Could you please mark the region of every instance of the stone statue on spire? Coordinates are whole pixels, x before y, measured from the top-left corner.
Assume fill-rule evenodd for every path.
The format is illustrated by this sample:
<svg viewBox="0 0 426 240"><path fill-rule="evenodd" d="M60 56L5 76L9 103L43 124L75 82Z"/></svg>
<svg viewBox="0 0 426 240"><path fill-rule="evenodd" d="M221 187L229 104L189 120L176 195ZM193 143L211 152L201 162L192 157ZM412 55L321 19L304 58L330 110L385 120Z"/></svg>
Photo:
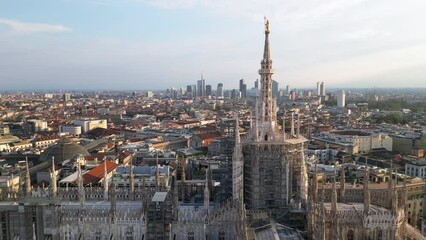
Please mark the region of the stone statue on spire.
<svg viewBox="0 0 426 240"><path fill-rule="evenodd" d="M269 20L265 17L264 16L265 24L265 32L268 33L270 32Z"/></svg>

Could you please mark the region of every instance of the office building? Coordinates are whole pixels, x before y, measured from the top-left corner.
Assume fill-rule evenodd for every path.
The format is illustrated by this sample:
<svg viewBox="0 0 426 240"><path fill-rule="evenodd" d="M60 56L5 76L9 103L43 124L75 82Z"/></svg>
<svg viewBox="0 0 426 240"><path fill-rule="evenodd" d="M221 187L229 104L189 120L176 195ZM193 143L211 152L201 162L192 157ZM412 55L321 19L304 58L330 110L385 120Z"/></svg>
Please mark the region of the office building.
<svg viewBox="0 0 426 240"><path fill-rule="evenodd" d="M66 102L70 101L71 99L71 94L69 93L64 93L63 97L63 101Z"/></svg>
<svg viewBox="0 0 426 240"><path fill-rule="evenodd" d="M206 85L206 90L205 95L206 97L211 96L212 96L212 86L210 85Z"/></svg>
<svg viewBox="0 0 426 240"><path fill-rule="evenodd" d="M321 82L320 87L320 96L326 96L326 90L325 83L323 82Z"/></svg>
<svg viewBox="0 0 426 240"><path fill-rule="evenodd" d="M205 79L203 79L203 75L202 75L200 80L197 81L197 96L202 97L204 97L206 95L205 92Z"/></svg>
<svg viewBox="0 0 426 240"><path fill-rule="evenodd" d="M279 97L279 83L277 81L273 80L272 81L272 96L275 97Z"/></svg>
<svg viewBox="0 0 426 240"><path fill-rule="evenodd" d="M343 90L338 94L337 99L337 106L340 107L345 107L346 103L346 96L344 91Z"/></svg>
<svg viewBox="0 0 426 240"><path fill-rule="evenodd" d="M317 82L317 96L320 96L321 94L321 83L319 82Z"/></svg>
<svg viewBox="0 0 426 240"><path fill-rule="evenodd" d="M217 86L217 91L216 96L219 98L223 98L224 96L223 88L223 84L221 83L220 82Z"/></svg>

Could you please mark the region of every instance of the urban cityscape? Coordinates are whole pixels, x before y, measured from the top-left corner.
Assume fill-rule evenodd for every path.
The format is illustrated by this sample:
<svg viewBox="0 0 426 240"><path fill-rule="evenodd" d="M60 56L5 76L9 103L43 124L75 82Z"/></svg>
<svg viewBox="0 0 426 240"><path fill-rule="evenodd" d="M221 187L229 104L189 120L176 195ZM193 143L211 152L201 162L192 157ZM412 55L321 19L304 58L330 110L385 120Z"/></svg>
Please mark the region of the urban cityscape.
<svg viewBox="0 0 426 240"><path fill-rule="evenodd" d="M99 240L167 240L266 240L271 239L310 240L393 240L426 239L426 158L426 88L411 86L404 88L380 85L369 88L337 87L326 80L312 80L307 87L293 87L289 81L276 80L274 46L280 44L272 37L277 26L266 17L260 28L253 28L263 41L252 48L261 49L262 54L252 61L261 64L252 72L257 72L257 79L238 78L231 81L209 81L209 75L200 69L198 78L185 83L169 81L163 90L146 84L143 89L139 86L131 90L64 89L60 90L0 90L0 239L11 240L33 239L68 240L90 239Z"/></svg>

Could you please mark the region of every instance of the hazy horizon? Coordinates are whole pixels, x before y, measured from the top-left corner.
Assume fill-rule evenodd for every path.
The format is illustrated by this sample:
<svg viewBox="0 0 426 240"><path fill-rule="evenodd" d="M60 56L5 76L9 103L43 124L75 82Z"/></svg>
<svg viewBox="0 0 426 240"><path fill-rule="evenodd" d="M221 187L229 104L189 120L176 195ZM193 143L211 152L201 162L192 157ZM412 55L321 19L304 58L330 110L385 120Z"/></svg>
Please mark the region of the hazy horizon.
<svg viewBox="0 0 426 240"><path fill-rule="evenodd" d="M51 0L36 1L25 0L21 1L3 1L0 5L0 81L3 91L26 91L86 89L129 90L177 88L196 83L202 72L207 83L215 88L220 81L226 89L238 88L238 79L244 78L248 88L253 87L262 56L264 40L263 15L271 21L271 55L275 72L273 79L277 80L283 89L286 85L300 89L315 89L317 81L325 81L327 89L388 87L399 88L426 88L426 32L423 25L426 20L423 10L426 6L426 2L419 0L404 2L397 0L355 1L333 0L324 1L312 0L263 1L189 0Z"/></svg>

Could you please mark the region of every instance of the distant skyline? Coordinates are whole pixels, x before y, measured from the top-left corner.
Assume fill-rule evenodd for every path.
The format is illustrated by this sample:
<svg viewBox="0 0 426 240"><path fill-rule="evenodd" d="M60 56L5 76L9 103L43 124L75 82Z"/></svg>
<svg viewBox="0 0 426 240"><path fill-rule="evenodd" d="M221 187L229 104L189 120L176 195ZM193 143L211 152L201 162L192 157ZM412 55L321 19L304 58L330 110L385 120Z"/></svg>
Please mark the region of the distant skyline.
<svg viewBox="0 0 426 240"><path fill-rule="evenodd" d="M0 1L0 90L93 89L129 90L177 88L196 83L202 72L206 81L216 89L217 83L222 82L225 89L238 88L239 79L244 78L249 88L253 87L262 56L264 37L263 16L271 20L271 55L275 72L273 78L279 82L281 89L288 85L294 88L315 88L318 81L325 81L327 88L426 87L426 30L424 30L426 1L422 0L403 1L397 0L285 0L256 1L252 0L40 0Z"/></svg>

